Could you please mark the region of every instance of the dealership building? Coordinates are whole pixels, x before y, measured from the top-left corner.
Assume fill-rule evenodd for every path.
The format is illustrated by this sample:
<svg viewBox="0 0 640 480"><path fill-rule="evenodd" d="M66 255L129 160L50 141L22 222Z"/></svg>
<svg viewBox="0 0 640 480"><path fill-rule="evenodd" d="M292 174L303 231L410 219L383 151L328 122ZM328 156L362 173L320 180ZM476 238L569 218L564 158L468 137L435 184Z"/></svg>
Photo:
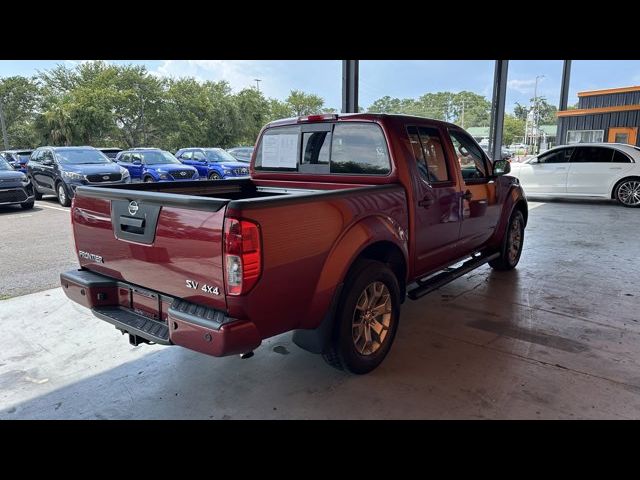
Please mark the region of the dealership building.
<svg viewBox="0 0 640 480"><path fill-rule="evenodd" d="M640 86L627 87L579 92L578 96L579 100L577 109L559 110L558 115L558 144L568 144L586 142L607 142L626 143L639 146L638 128L640 124Z"/></svg>

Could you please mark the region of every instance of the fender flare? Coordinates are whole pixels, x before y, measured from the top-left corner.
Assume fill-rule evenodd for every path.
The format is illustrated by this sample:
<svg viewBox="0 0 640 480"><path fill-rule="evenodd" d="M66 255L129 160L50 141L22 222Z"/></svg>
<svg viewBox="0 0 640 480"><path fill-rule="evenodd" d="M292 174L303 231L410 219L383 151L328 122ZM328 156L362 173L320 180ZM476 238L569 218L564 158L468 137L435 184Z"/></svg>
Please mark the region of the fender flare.
<svg viewBox="0 0 640 480"><path fill-rule="evenodd" d="M349 287L344 285L344 280L353 264L368 247L380 242L387 242L393 244L402 252L408 270L408 243L407 234L402 227L389 217L381 214L372 214L354 222L337 238L325 262L317 282L315 295L309 311L326 311L318 325L303 325L294 331L293 340L298 346L313 353L322 353L328 344L333 327L336 312L343 289ZM407 278L398 280L405 282Z"/></svg>

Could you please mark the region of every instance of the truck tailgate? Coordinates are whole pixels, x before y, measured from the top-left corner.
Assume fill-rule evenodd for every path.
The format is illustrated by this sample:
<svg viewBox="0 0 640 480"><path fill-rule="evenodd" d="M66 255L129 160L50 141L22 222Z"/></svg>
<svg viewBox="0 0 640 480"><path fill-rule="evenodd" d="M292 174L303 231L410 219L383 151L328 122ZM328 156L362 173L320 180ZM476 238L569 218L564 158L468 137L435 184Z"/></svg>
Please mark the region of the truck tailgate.
<svg viewBox="0 0 640 480"><path fill-rule="evenodd" d="M227 201L220 199L128 190L104 189L93 187L79 187L71 211L77 252L80 264L83 268L171 296L226 311L223 276L222 251L222 234Z"/></svg>

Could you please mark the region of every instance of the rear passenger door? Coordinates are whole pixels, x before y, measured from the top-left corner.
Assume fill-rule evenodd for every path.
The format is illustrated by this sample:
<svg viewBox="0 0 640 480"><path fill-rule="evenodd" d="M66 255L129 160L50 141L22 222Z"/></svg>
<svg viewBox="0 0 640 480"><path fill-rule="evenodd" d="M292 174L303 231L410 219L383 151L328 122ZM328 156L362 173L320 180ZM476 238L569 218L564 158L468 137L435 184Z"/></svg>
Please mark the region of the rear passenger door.
<svg viewBox="0 0 640 480"><path fill-rule="evenodd" d="M493 234L499 219L502 207L497 203L495 182L492 176L492 169L488 158L472 137L462 130L455 128L449 128L448 132L454 152L461 169L463 186L460 195L462 220L460 227L460 252L465 254L472 250L481 248L484 244Z"/></svg>
<svg viewBox="0 0 640 480"><path fill-rule="evenodd" d="M415 253L414 262L416 274L422 275L439 268L442 264L455 259L457 255L456 246L459 236L460 225L459 186L454 175L455 171L446 156L441 133L437 128L422 126L407 126L407 132L413 156L415 168L413 177L415 222Z"/></svg>
<svg viewBox="0 0 640 480"><path fill-rule="evenodd" d="M567 193L590 195L610 195L612 186L615 181L625 169L631 167L631 160L624 154L612 148L585 146L576 146L570 161L567 184Z"/></svg>

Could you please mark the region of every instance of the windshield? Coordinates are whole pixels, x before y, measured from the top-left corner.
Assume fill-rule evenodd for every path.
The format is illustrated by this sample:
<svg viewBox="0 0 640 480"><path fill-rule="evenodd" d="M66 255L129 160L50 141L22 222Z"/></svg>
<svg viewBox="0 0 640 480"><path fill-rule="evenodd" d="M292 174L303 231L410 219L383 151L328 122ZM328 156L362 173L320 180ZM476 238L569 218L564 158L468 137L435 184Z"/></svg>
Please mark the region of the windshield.
<svg viewBox="0 0 640 480"><path fill-rule="evenodd" d="M113 163L106 156L99 151L94 149L57 149L56 153L60 162L63 164L68 164L72 165L79 164L102 164Z"/></svg>
<svg viewBox="0 0 640 480"><path fill-rule="evenodd" d="M29 161L30 157L30 152L23 153L21 152L18 154L22 163L27 162Z"/></svg>
<svg viewBox="0 0 640 480"><path fill-rule="evenodd" d="M237 161L231 154L226 151L222 149L208 149L204 151L208 161L213 162L235 162Z"/></svg>
<svg viewBox="0 0 640 480"><path fill-rule="evenodd" d="M0 156L0 171L5 170L14 170L9 163Z"/></svg>
<svg viewBox="0 0 640 480"><path fill-rule="evenodd" d="M143 153L144 162L148 165L163 164L180 164L181 162L173 155L167 151L148 151Z"/></svg>

